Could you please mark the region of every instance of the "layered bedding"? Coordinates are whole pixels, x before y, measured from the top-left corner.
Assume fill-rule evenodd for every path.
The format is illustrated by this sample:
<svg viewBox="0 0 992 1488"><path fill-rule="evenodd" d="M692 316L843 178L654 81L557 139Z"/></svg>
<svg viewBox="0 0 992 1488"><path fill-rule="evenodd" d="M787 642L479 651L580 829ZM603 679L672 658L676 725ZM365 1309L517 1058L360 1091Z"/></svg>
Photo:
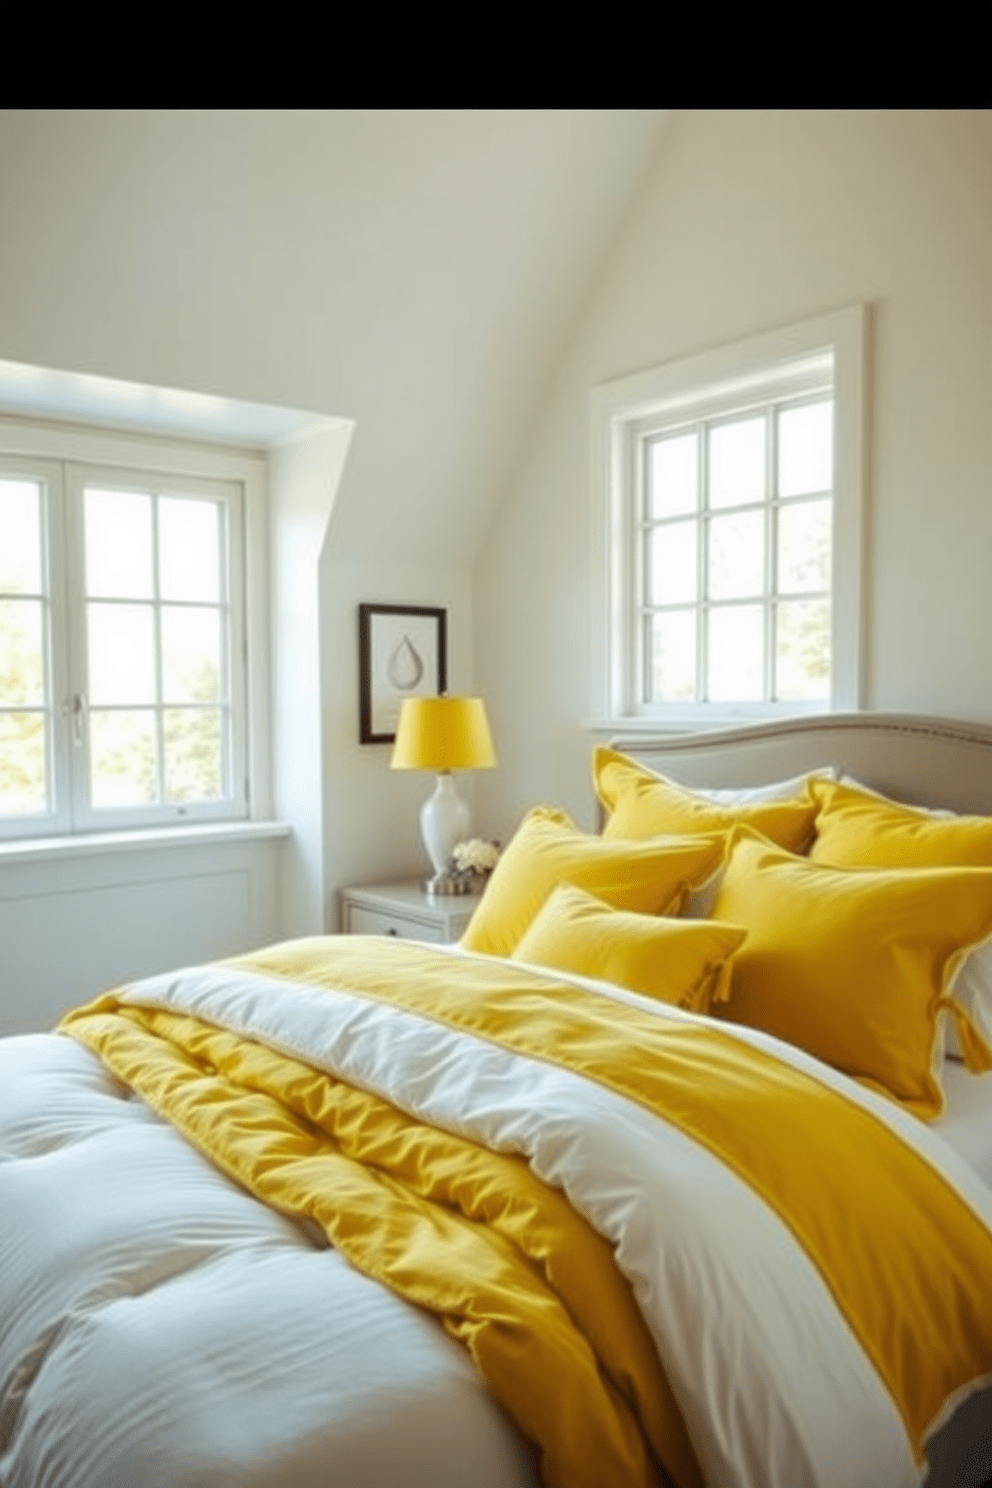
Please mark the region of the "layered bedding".
<svg viewBox="0 0 992 1488"><path fill-rule="evenodd" d="M477 1483L492 1488L537 1484L532 1450L499 1410L464 1349L427 1314L361 1273L313 1227L254 1198L118 1082L91 1052L73 1040L41 1036L0 1042L4 1111L0 1270L0 1480L6 1488L43 1484L69 1488L151 1485L373 1485Z"/></svg>
<svg viewBox="0 0 992 1488"><path fill-rule="evenodd" d="M503 856L462 946L442 949L364 937L320 937L122 987L70 1015L55 1034L0 1041L0 1485L429 1484L774 1488L981 1484L992 1475L992 1099L983 954L992 934L992 875L971 835L920 839L930 819L886 819L866 848L844 787L818 779L746 803L687 796L614 754L595 766L607 818L603 834L582 834L558 812L532 812ZM863 861L910 852L926 859L905 865Z"/></svg>

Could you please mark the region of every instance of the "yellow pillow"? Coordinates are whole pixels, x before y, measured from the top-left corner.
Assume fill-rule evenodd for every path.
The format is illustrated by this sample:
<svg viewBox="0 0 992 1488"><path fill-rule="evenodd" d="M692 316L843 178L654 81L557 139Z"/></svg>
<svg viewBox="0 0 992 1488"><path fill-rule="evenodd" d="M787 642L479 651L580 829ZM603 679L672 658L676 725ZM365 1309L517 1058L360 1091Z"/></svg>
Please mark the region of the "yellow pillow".
<svg viewBox="0 0 992 1488"><path fill-rule="evenodd" d="M956 973L969 947L992 936L992 870L981 868L841 871L792 856L741 830L732 843L712 915L747 929L748 939L733 965L729 997L719 1015L773 1033L897 1100L927 1120L943 1113L943 1094L938 1078L942 1064L944 1011L950 1012L973 1048L992 1068L992 1052L975 1030L964 1008L950 994Z"/></svg>
<svg viewBox="0 0 992 1488"><path fill-rule="evenodd" d="M816 837L810 852L811 860L839 867L992 867L992 818L980 816L941 816L892 801L843 783L818 780L810 788L817 806Z"/></svg>
<svg viewBox="0 0 992 1488"><path fill-rule="evenodd" d="M610 814L602 835L608 839L641 840L660 833L681 834L723 832L738 824L747 825L779 845L796 852L812 837L816 806L808 791L790 799L759 801L731 806L719 804L670 782L623 754L602 745L593 751L593 784L600 802Z"/></svg>
<svg viewBox="0 0 992 1488"><path fill-rule="evenodd" d="M711 1000L726 996L731 958L746 938L744 930L711 921L687 921L619 910L578 888L564 883L553 891L513 952L513 958L540 966L596 978L695 1012L707 1013Z"/></svg>
<svg viewBox="0 0 992 1488"><path fill-rule="evenodd" d="M907 806L847 784L819 782L812 789L818 805L817 836L810 853L811 859L837 867L992 867L992 817L938 814ZM955 997L965 1008L986 1042L992 1043L992 944L978 947L968 955L955 984ZM946 1053L978 1067L966 1035L952 1026L947 1035Z"/></svg>
<svg viewBox="0 0 992 1488"><path fill-rule="evenodd" d="M564 813L541 807L531 810L500 857L461 941L467 949L503 956L511 954L551 891L561 882L577 884L616 907L647 913L678 912L687 892L712 874L723 859L724 837L660 838L644 843L608 842L580 831Z"/></svg>

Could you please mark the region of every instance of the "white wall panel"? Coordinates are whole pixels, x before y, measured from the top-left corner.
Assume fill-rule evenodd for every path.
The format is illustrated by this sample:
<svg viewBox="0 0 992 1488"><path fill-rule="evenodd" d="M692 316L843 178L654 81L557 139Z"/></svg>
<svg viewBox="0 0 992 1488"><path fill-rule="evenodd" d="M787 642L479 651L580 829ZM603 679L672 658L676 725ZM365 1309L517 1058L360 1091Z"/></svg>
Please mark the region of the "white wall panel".
<svg viewBox="0 0 992 1488"><path fill-rule="evenodd" d="M273 889L279 842L262 842L102 854L48 863L0 867L0 1035L47 1029L67 1009L120 982L173 967L241 952L276 938Z"/></svg>

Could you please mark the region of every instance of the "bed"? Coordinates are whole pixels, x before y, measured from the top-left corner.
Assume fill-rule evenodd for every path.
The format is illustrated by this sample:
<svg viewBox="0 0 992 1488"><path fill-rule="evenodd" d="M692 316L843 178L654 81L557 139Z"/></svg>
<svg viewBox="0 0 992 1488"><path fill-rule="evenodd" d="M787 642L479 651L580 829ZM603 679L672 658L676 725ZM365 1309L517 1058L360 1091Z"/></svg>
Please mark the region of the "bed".
<svg viewBox="0 0 992 1488"><path fill-rule="evenodd" d="M977 958L992 933L992 861L978 816L992 816L992 728L870 713L761 725L709 736L620 738L595 758L604 831L584 834L553 808L530 813L501 859L463 946L439 948L365 937L321 937L119 988L70 1016L57 1033L0 1040L0 1485L4 1488L122 1484L517 1488L652 1485L767 1488L984 1484L992 1474L992 1081ZM899 955L926 939L926 957L904 965L906 1019L924 1031L878 1038L863 1069L812 1011L794 1033L791 999L761 1001L796 965L762 960L768 901L784 904L797 955L814 932L801 907L827 886L833 914L864 919L866 902L912 922ZM874 810L885 821L884 852L917 854L913 864L838 863ZM904 1006L874 943L860 945L882 1021ZM829 934L808 975L828 977ZM966 861L930 863L948 841ZM905 826L888 800L921 808ZM673 805L683 830L656 829Z"/></svg>

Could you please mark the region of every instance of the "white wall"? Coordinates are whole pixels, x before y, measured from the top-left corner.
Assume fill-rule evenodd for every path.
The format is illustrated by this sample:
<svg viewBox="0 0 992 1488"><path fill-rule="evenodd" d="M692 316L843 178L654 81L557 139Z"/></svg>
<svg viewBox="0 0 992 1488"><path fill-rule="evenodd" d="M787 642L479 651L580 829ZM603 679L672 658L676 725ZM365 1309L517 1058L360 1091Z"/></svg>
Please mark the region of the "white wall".
<svg viewBox="0 0 992 1488"><path fill-rule="evenodd" d="M388 772L386 748L358 745L357 604L363 600L448 606L451 685L472 687L471 564L491 506L504 486L559 347L638 185L666 121L660 111L0 111L0 357L6 362L140 385L136 407L182 405L185 392L347 421L354 429L341 482L288 472L296 457L280 453L273 506L276 629L273 646L274 805L293 823L294 837L271 881L277 933L309 932L332 925L341 884L424 867L417 837L417 807L430 782ZM92 930L94 959L112 980L124 973L108 956L112 924L124 925L129 901L122 893L119 910L53 919L59 934L0 942L0 1013L27 997L24 967L40 956L45 986L64 984L73 927ZM104 892L108 876L92 864L75 868L73 893ZM0 901L20 895L19 869L0 883ZM16 939L16 915L3 926Z"/></svg>
<svg viewBox="0 0 992 1488"><path fill-rule="evenodd" d="M867 687L869 706L992 719L992 591L989 579L992 531L992 117L986 112L759 112L685 112L674 119L625 231L575 332L548 394L530 446L483 543L475 572L475 676L490 701L506 764L480 785L481 810L491 831L507 833L527 806L537 799L556 801L591 823L588 715L589 535L588 392L597 383L860 301L871 304L868 506Z"/></svg>
<svg viewBox="0 0 992 1488"><path fill-rule="evenodd" d="M0 1036L49 1028L62 1013L114 985L174 966L218 958L269 942L277 936L278 877L285 839L264 838L198 844L195 849L172 844L121 849L96 848L33 862L22 854L13 862L0 859Z"/></svg>
<svg viewBox="0 0 992 1488"><path fill-rule="evenodd" d="M427 564L391 565L338 557L329 543L321 564L322 621L325 635L324 795L327 901L324 920L328 929L337 928L337 894L339 888L394 876L423 876L431 870L419 834L419 804L434 789L433 777L416 772L389 770L390 745L361 745L358 741L358 604L363 601L439 606L447 609L448 677L450 692L466 691L473 683L471 578L466 568ZM460 778L459 791L472 800L473 779Z"/></svg>
<svg viewBox="0 0 992 1488"><path fill-rule="evenodd" d="M265 726L270 727L273 768L272 800L275 814L293 828L283 856L278 899L279 933L287 937L322 931L325 925L326 848L324 816L324 696L320 562L353 428L343 420L324 429L289 438L271 451L269 463L270 510L269 551L272 602L271 651L273 661L270 703Z"/></svg>

